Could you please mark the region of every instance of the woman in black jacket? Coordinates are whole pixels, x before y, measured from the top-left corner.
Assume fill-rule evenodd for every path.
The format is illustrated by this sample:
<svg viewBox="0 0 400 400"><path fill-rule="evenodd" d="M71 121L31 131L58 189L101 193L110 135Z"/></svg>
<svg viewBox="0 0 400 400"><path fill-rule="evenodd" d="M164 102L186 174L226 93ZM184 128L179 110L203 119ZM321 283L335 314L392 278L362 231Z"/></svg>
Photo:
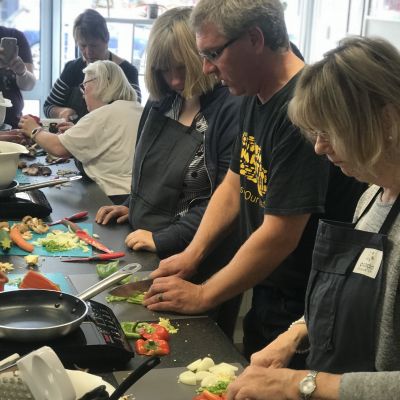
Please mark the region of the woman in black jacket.
<svg viewBox="0 0 400 400"><path fill-rule="evenodd" d="M115 218L119 224L128 220L134 230L126 238L126 245L134 250L145 250L157 253L161 259L181 251L190 243L197 229L212 194L225 175L229 165L232 146L236 135L241 98L231 96L227 88L222 86L215 77L203 75L202 60L197 51L195 37L189 25L191 8L183 7L167 11L155 21L149 39L145 80L151 100L147 102L139 126L129 206L104 206L97 212L96 221L102 225ZM195 280L209 276L225 263L234 253L236 246L235 241L231 238L223 240L201 270L202 277L196 275Z"/></svg>

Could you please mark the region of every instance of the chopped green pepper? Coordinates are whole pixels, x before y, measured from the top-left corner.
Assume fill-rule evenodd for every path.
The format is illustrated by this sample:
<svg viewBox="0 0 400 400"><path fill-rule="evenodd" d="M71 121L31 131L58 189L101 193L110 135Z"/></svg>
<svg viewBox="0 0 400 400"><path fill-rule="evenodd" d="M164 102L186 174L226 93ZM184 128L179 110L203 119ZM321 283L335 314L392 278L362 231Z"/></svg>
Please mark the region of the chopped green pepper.
<svg viewBox="0 0 400 400"><path fill-rule="evenodd" d="M107 263L97 264L96 267L96 271L98 275L102 280L118 270L119 262L119 260L118 260Z"/></svg>
<svg viewBox="0 0 400 400"><path fill-rule="evenodd" d="M137 332L136 331L136 327L138 323L139 322L134 322L124 321L120 323L120 324L124 333L127 338L137 339L141 338L141 334Z"/></svg>

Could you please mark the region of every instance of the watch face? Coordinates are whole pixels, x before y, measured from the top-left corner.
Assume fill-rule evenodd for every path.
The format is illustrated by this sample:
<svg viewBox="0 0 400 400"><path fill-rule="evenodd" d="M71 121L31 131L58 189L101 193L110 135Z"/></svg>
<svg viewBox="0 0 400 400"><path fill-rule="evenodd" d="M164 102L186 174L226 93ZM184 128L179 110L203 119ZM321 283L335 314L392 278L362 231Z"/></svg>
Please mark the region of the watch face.
<svg viewBox="0 0 400 400"><path fill-rule="evenodd" d="M306 394L307 395L312 394L316 387L316 385L313 378L310 377L306 377L301 383L300 389L302 394Z"/></svg>

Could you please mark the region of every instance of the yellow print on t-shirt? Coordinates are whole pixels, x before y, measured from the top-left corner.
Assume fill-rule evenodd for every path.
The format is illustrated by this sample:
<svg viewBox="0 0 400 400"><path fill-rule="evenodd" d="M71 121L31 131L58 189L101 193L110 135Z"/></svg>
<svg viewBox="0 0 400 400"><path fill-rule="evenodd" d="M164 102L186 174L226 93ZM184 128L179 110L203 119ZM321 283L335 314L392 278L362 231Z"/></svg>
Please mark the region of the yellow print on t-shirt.
<svg viewBox="0 0 400 400"><path fill-rule="evenodd" d="M261 148L257 145L253 136L249 136L248 132L243 132L242 139L242 146L240 160L240 175L245 176L247 180L248 180L256 184L258 193L261 198L264 196L267 190L267 171L263 167L262 163L262 159Z"/></svg>

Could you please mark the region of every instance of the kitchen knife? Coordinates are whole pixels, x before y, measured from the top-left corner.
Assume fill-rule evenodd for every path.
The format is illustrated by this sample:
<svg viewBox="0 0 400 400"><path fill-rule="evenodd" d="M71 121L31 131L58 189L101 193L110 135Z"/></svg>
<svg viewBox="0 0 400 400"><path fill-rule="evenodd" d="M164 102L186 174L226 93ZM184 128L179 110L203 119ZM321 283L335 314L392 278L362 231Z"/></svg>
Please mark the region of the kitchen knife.
<svg viewBox="0 0 400 400"><path fill-rule="evenodd" d="M88 215L88 211L82 211L77 213L76 213L68 217L66 217L62 219L57 220L47 224L49 226L55 225L57 224L61 224L64 219L69 221L81 219L87 216Z"/></svg>
<svg viewBox="0 0 400 400"><path fill-rule="evenodd" d="M113 253L98 254L94 256L90 257L76 258L67 259L63 259L62 262L74 262L95 261L102 261L111 260L123 257L125 256L125 253L121 252L111 252Z"/></svg>
<svg viewBox="0 0 400 400"><path fill-rule="evenodd" d="M95 239L86 232L79 227L79 225L75 224L75 223L68 220L64 219L61 223L66 226L71 228L72 230L76 235L78 237L85 242L94 247L106 253L113 253L113 251L108 248L100 242L99 241Z"/></svg>
<svg viewBox="0 0 400 400"><path fill-rule="evenodd" d="M139 292L145 292L149 289L153 282L153 280L151 279L146 279L144 280L137 281L133 282L130 282L126 284L120 285L116 287L109 291L110 295L125 297L129 297Z"/></svg>

